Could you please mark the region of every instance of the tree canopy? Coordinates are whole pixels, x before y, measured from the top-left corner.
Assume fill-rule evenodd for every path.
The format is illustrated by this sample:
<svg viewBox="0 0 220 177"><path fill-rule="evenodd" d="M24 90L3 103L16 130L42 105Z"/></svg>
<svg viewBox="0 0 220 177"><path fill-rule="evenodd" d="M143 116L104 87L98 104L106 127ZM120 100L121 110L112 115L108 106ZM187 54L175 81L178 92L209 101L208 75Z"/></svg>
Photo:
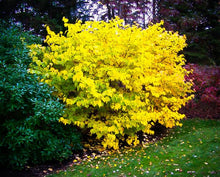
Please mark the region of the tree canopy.
<svg viewBox="0 0 220 177"><path fill-rule="evenodd" d="M124 20L126 24L132 24L135 22L139 23L143 28L145 28L147 24L147 20L151 14L151 10L150 7L151 1L147 0L101 0L92 0L93 3L99 2L99 6L104 5L106 8L107 9L103 11L101 15L101 20L110 20L116 17L117 16ZM98 14L99 11L98 10L94 12L97 14Z"/></svg>
<svg viewBox="0 0 220 177"><path fill-rule="evenodd" d="M62 19L64 16L70 20L71 22L75 22L78 17L76 12L78 8L79 10L86 2L83 0L40 0L36 1L30 0L2 0L0 3L0 18L7 20L9 19L17 23L21 23L25 29L25 30L32 31L36 34L40 34L44 36L46 35L46 31L44 27L45 24L49 25L54 31L58 32L63 30L63 26ZM82 16L84 14L79 14Z"/></svg>
<svg viewBox="0 0 220 177"><path fill-rule="evenodd" d="M35 34L39 34L44 37L46 36L46 31L44 25L49 25L52 30L56 32L63 31L64 29L62 19L64 16L69 19L71 23L75 23L79 19L86 21L92 16L99 16L98 20L108 21L118 16L125 21L126 24L138 23L142 28L146 28L150 22L158 22L164 19L164 25L167 30L176 31L187 36L187 41L188 47L184 49L184 54L189 62L204 64L219 65L220 61L219 57L220 55L220 42L219 5L218 0L197 0L193 1L189 0L111 0L42 0L35 1L31 0L2 0L0 3L0 19L9 19L16 23L20 23L24 26L25 30L31 31Z"/></svg>
<svg viewBox="0 0 220 177"><path fill-rule="evenodd" d="M154 21L164 20L166 29L176 31L178 31L182 34L186 34L187 38L188 47L185 49L184 53L188 61L197 63L206 64L215 64L220 65L220 58L219 60L220 53L220 44L219 40L220 38L219 9L219 0L198 0L194 1L188 0L154 0L156 3L156 8L157 10L155 16Z"/></svg>

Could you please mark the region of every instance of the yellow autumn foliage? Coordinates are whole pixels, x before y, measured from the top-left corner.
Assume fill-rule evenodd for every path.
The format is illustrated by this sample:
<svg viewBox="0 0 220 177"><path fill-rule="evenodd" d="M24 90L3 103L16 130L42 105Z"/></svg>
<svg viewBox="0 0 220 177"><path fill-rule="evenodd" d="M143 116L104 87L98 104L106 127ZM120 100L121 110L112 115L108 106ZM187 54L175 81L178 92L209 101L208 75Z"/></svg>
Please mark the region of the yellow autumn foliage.
<svg viewBox="0 0 220 177"><path fill-rule="evenodd" d="M163 22L152 25L146 29L142 29L136 25L130 26L124 24L123 20L117 18L109 22L99 21L89 21L84 24L80 21L75 24L68 23L67 19L63 17L64 25L68 30L63 34L62 32L56 34L47 27L48 34L45 41L49 46L34 45L30 46L33 62L31 72L43 76L43 81L56 88L56 94L66 105L65 115L59 120L65 124L72 123L84 129L89 129L91 134L97 134L97 139L102 140L102 147L118 149L120 140L127 136L127 143L135 145L139 143L136 133L140 131L150 134L155 133L151 130L152 122L157 122L169 128L180 124L179 121L185 117L177 111L192 97L191 83L184 80L184 76L188 73L183 67L185 63L184 56L178 54L186 45L186 38L176 33L166 31L162 26Z"/></svg>

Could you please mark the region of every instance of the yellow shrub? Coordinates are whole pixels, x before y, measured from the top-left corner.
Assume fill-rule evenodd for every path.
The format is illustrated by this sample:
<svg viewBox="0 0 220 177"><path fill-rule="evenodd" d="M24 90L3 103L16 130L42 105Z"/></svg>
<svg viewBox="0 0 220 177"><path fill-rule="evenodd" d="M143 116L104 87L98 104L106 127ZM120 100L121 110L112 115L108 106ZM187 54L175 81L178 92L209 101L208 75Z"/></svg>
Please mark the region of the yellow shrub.
<svg viewBox="0 0 220 177"><path fill-rule="evenodd" d="M35 64L32 68L31 72L39 74L43 76L42 80L57 89L56 95L66 103L66 111L64 116L60 119L64 124L73 123L82 128L89 129L91 134L96 134L98 139L102 140L102 145L106 148L118 148L119 140L127 136L127 143L137 145L138 141L136 133L141 130L146 133L151 134L155 133L151 130L152 122L158 122L163 125L170 128L174 126L179 125L179 121L185 117L177 111L191 98L191 83L185 82L184 77L188 72L182 67L185 63L184 55L177 55L186 45L185 40L185 36L181 36L176 33L168 32L161 26L163 22L151 26L147 29L143 30L135 25L131 26L123 25L123 21L118 18L109 22L95 22L89 21L84 24L80 21L75 24L71 24L64 18L64 25L68 30L64 33L56 34L47 27L48 35L46 39L48 47L44 47L40 45L31 45L31 55Z"/></svg>

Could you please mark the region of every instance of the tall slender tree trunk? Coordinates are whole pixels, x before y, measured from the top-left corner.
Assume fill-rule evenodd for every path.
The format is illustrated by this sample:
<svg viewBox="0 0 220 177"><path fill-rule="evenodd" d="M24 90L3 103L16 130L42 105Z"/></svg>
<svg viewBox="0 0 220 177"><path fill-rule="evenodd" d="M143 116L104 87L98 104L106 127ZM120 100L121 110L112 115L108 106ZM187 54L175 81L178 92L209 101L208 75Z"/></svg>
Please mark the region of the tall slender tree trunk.
<svg viewBox="0 0 220 177"><path fill-rule="evenodd" d="M107 1L106 6L107 4L108 14L108 18L110 21L112 17L111 12L111 8L109 4L109 1Z"/></svg>
<svg viewBox="0 0 220 177"><path fill-rule="evenodd" d="M152 0L152 11L153 17L153 21L155 21L156 17L156 0Z"/></svg>

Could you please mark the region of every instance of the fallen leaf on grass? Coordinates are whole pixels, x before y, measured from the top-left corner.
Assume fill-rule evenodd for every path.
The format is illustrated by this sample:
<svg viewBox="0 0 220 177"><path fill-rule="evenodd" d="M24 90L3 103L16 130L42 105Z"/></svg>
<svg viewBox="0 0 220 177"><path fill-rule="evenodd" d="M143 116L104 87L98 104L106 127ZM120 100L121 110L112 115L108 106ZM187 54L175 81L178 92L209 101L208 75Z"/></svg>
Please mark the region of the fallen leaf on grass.
<svg viewBox="0 0 220 177"><path fill-rule="evenodd" d="M182 172L182 169L178 168L174 170L177 171Z"/></svg>
<svg viewBox="0 0 220 177"><path fill-rule="evenodd" d="M46 169L45 171L44 169L43 173L47 173Z"/></svg>
<svg viewBox="0 0 220 177"><path fill-rule="evenodd" d="M195 171L187 171L188 174L192 174L196 172Z"/></svg>
<svg viewBox="0 0 220 177"><path fill-rule="evenodd" d="M54 170L52 168L48 168L48 171L52 172Z"/></svg>

